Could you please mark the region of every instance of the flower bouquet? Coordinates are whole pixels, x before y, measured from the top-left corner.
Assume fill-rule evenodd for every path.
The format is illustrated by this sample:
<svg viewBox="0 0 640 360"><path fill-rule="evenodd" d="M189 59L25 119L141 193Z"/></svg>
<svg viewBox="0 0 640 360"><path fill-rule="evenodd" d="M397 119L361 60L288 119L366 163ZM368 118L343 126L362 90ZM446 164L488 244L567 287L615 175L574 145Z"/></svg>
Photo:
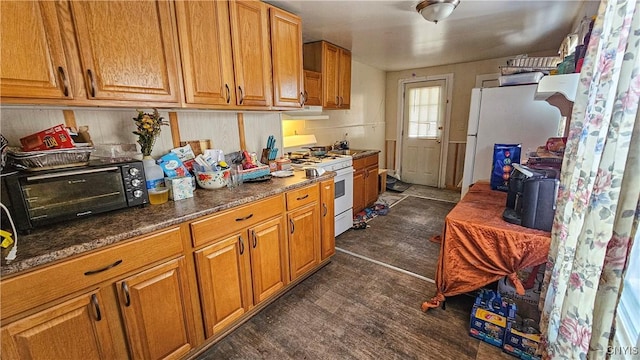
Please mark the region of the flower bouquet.
<svg viewBox="0 0 640 360"><path fill-rule="evenodd" d="M150 156L157 137L158 137L161 131L161 126L169 124L159 114L158 110L153 108L153 113L145 113L142 111L138 110L138 116L133 119L138 129L132 133L139 136L137 142L140 146L144 158Z"/></svg>

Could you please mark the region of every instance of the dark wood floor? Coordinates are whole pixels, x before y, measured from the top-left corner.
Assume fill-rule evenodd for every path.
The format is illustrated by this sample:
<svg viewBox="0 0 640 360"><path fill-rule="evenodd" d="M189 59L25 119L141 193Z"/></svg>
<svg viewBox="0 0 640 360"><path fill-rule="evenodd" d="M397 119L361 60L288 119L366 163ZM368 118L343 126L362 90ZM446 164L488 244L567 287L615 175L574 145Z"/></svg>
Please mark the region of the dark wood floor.
<svg viewBox="0 0 640 360"><path fill-rule="evenodd" d="M435 292L435 286L432 282L338 251L329 264L292 289L247 322L198 357L198 359L412 359L513 359L496 348L468 336L469 317L473 298L464 295L447 299L447 310L435 309L425 313L421 312L419 305ZM393 228L385 227L376 232L376 236L393 236ZM373 229L377 220L373 219L370 223Z"/></svg>

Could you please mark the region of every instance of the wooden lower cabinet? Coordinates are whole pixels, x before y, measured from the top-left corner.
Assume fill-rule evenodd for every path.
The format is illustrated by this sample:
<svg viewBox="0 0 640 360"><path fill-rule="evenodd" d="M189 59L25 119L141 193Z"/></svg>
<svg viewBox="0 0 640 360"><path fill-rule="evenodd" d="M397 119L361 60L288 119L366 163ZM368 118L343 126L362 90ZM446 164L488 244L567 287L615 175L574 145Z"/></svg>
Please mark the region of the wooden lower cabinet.
<svg viewBox="0 0 640 360"><path fill-rule="evenodd" d="M319 212L317 203L313 203L292 211L287 214L289 231L290 276L292 281L303 275L317 266L320 262L320 230L319 226L320 222Z"/></svg>
<svg viewBox="0 0 640 360"><path fill-rule="evenodd" d="M95 290L72 299L2 327L1 331L2 341L2 359L31 359L35 360L62 359L112 359L116 358L109 328L111 326L117 326L117 319L108 319L104 312L104 302L99 291Z"/></svg>
<svg viewBox="0 0 640 360"><path fill-rule="evenodd" d="M187 354L194 346L193 340L195 336L193 332L189 293L186 283L186 270L184 256L142 272L115 283L119 293L119 300L121 312L126 330L132 359L175 359Z"/></svg>
<svg viewBox="0 0 640 360"><path fill-rule="evenodd" d="M249 239L240 232L235 233L200 250L195 253L197 274L199 284L206 337L210 337L216 334L239 318L248 311L251 305L247 274L249 270Z"/></svg>
<svg viewBox="0 0 640 360"><path fill-rule="evenodd" d="M360 158L353 161L354 172L353 191L353 210L354 214L359 212L369 206L374 204L378 197L378 155L377 153L361 158Z"/></svg>
<svg viewBox="0 0 640 360"><path fill-rule="evenodd" d="M285 241L283 219L281 215L219 240L195 253L197 272L201 296L206 337L214 336L245 314L249 309L275 294L287 284L285 254Z"/></svg>
<svg viewBox="0 0 640 360"><path fill-rule="evenodd" d="M335 212L334 208L335 190L334 179L321 182L320 186L321 222L321 260L324 260L335 254Z"/></svg>

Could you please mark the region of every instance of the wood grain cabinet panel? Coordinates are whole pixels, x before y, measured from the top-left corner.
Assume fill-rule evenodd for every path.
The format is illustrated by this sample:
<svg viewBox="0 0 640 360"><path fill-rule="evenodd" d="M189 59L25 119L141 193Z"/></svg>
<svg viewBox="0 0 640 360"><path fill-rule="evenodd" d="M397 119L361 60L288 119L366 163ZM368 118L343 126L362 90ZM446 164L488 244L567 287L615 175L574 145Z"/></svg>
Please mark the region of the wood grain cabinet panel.
<svg viewBox="0 0 640 360"><path fill-rule="evenodd" d="M320 182L320 193L321 240L321 260L324 260L335 254L335 212L334 208L335 186L333 179Z"/></svg>
<svg viewBox="0 0 640 360"><path fill-rule="evenodd" d="M73 99L73 92L71 88L70 71L65 54L60 30L61 26L56 13L56 4L51 1L0 1L0 33L0 58L2 59L0 69L0 92L3 97L32 98L65 99Z"/></svg>
<svg viewBox="0 0 640 360"><path fill-rule="evenodd" d="M353 194L353 209L354 213L360 212L365 208L374 204L378 197L378 153L372 155L357 159L353 161L354 173Z"/></svg>
<svg viewBox="0 0 640 360"><path fill-rule="evenodd" d="M98 291L92 291L2 327L1 331L2 343L2 359L31 359L35 360L62 359L116 359L109 330L110 322L112 327L119 320L108 319L104 310L104 301Z"/></svg>
<svg viewBox="0 0 640 360"><path fill-rule="evenodd" d="M185 95L187 103L194 104L227 105L236 105L236 98L229 14L229 6L227 1L175 1L177 20Z"/></svg>
<svg viewBox="0 0 640 360"><path fill-rule="evenodd" d="M313 105L322 106L322 80L321 73L313 71L308 70L304 70L304 91L305 105Z"/></svg>
<svg viewBox="0 0 640 360"><path fill-rule="evenodd" d="M280 107L290 107L299 108L304 102L304 90L302 54L302 23L300 18L296 16L281 10L274 7L269 7L270 23L271 52L273 71L273 105Z"/></svg>
<svg viewBox="0 0 640 360"><path fill-rule="evenodd" d="M194 340L195 336L192 330L191 319L190 297L186 281L186 270L184 257L180 257L148 270L126 278L116 283L119 294L120 307L127 333L132 359L173 359L182 357L194 347Z"/></svg>
<svg viewBox="0 0 640 360"><path fill-rule="evenodd" d="M166 0L155 1L75 1L71 3L83 74L87 87L87 91L89 99L179 102L179 91L171 12L171 4Z"/></svg>
<svg viewBox="0 0 640 360"><path fill-rule="evenodd" d="M256 106L272 106L271 54L270 49L267 5L259 1L239 1L231 0L229 5L231 24L231 30L237 105Z"/></svg>
<svg viewBox="0 0 640 360"><path fill-rule="evenodd" d="M273 295L283 288L288 283L287 278L285 258L286 248L286 239L284 231L284 221L283 217L278 217L263 223L249 230L250 241L251 269L253 292L253 300L256 305Z"/></svg>
<svg viewBox="0 0 640 360"><path fill-rule="evenodd" d="M288 228L290 266L290 276L292 281L303 275L318 265L320 261L320 231L319 226L320 220L318 206L317 202L292 211L288 215Z"/></svg>
<svg viewBox="0 0 640 360"><path fill-rule="evenodd" d="M236 233L200 250L195 253L198 278L206 336L210 337L218 333L245 314L251 306L251 298L249 294L248 276L249 266L249 243L245 233Z"/></svg>
<svg viewBox="0 0 640 360"><path fill-rule="evenodd" d="M322 107L329 109L350 109L351 77L351 52L347 50L325 41L321 41L304 44L303 48L304 70L320 72L322 76Z"/></svg>

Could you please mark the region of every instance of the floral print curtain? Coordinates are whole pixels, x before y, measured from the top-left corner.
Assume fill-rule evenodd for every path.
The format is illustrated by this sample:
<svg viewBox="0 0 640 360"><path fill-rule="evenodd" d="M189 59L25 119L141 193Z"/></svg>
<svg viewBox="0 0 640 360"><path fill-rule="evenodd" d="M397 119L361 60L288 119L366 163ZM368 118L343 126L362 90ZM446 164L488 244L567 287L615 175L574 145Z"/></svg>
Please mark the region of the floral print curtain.
<svg viewBox="0 0 640 360"><path fill-rule="evenodd" d="M640 7L636 1L602 0L585 57L573 110L563 164L549 255L541 303L542 351L546 358L563 359L599 359L608 357L607 351L615 333L615 316L626 264L640 216L640 122L638 118L638 102L640 95Z"/></svg>

